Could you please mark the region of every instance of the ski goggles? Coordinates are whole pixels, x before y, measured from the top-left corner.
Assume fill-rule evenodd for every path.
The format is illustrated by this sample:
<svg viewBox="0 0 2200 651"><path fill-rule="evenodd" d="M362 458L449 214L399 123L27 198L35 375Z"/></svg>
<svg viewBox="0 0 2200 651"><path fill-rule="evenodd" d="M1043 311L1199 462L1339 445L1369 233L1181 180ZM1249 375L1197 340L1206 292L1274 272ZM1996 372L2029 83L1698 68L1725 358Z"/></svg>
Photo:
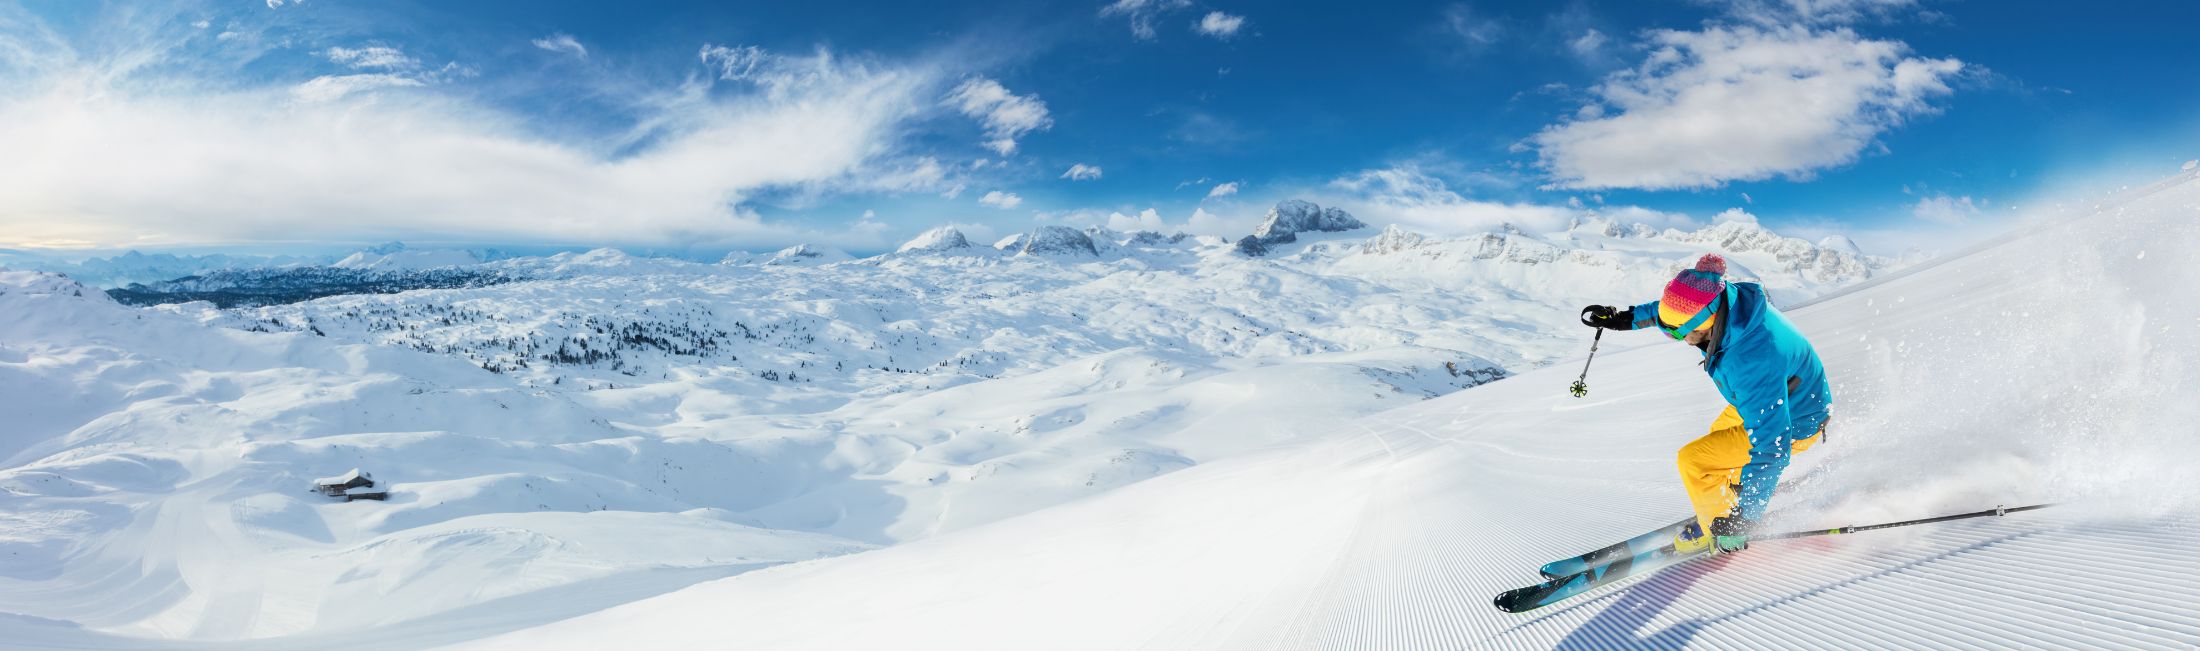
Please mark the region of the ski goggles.
<svg viewBox="0 0 2200 651"><path fill-rule="evenodd" d="M1669 326L1660 319L1656 319L1655 321L1660 330L1676 340L1684 340L1688 334L1696 330L1711 317L1717 304L1716 299L1702 308L1687 322L1679 326Z"/></svg>

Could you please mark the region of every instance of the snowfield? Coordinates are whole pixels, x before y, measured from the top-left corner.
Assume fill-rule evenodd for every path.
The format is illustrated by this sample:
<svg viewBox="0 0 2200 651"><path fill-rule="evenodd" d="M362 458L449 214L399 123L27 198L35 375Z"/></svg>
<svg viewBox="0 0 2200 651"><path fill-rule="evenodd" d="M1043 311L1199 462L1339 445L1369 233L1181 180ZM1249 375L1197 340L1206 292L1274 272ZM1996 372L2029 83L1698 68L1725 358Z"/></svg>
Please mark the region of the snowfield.
<svg viewBox="0 0 2200 651"><path fill-rule="evenodd" d="M201 303L131 309L58 275L0 271L0 641L26 648L1030 648L2010 646L2188 647L2200 641L2200 562L2190 387L2200 310L2187 299L2200 274L2200 193L2187 175L2166 189L1962 258L1889 274L1895 263L1729 221L1692 233L1590 221L1563 232L1433 238L1394 229L1270 234L1254 258L1222 240L1056 228L987 247L942 229L874 259L804 248L707 265L605 251L469 264L523 281L228 310ZM1995 520L1764 545L1522 617L1497 613L1489 597L1534 580L1536 566L1665 524L1687 512L1670 459L1721 407L1690 351L1641 333L1607 337L1582 400L1565 395L1591 333L1573 321L1580 304L1639 302L1707 250L1728 252L1738 277L1762 280L1785 305L1855 286L1791 313L1824 353L1840 401L1830 440L1790 471L1805 482L1774 503L1782 527L1857 524L2032 501L2068 501L2069 507ZM390 500L340 503L310 492L309 481L357 467L388 483ZM357 266L404 269L463 259L412 251Z"/></svg>

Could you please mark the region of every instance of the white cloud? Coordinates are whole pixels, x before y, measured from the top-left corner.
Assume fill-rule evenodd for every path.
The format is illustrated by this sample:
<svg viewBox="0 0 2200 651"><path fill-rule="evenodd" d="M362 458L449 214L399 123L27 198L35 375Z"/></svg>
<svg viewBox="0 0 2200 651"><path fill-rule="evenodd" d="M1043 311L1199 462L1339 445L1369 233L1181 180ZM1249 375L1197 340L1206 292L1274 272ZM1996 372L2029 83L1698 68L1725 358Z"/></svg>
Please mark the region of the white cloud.
<svg viewBox="0 0 2200 651"><path fill-rule="evenodd" d="M597 141L532 127L539 118L473 99L463 87L433 82L470 72L458 65L431 70L385 71L395 60L366 48L321 54L346 65L375 66L357 74L240 83L230 63L157 43L191 43L189 38L132 38L150 50L106 57L107 34L27 41L51 30L0 31L0 69L21 72L0 88L0 138L11 154L0 158L0 191L0 246L75 241L107 246L213 245L279 241L343 242L414 238L480 242L639 245L786 242L827 239L760 218L749 204L787 188L869 188L881 178L929 192L948 179L940 164L900 154L910 126L941 111L936 100L948 77L931 64L844 63L827 56L785 59L809 73L771 93L711 88L709 79L674 88L633 87L631 110L649 127L648 136ZM52 56L52 64L18 65L17 52ZM397 87L411 91L367 96L362 91Z"/></svg>
<svg viewBox="0 0 2200 651"><path fill-rule="evenodd" d="M588 58L588 49L570 34L556 33L545 37L536 39L531 41L534 46L547 51L570 54L583 59Z"/></svg>
<svg viewBox="0 0 2200 651"><path fill-rule="evenodd" d="M944 190L941 194L942 197L948 199L955 199L967 188L967 184L957 183Z"/></svg>
<svg viewBox="0 0 2200 651"><path fill-rule="evenodd" d="M1919 219L1940 224L1961 224L1981 216L1983 202L1978 202L1969 196L1953 197L1942 194L1922 198L1912 206L1912 215Z"/></svg>
<svg viewBox="0 0 2200 651"><path fill-rule="evenodd" d="M982 205L1006 210L1015 208L1021 205L1022 201L1021 197L1015 194L996 190L987 192L977 201Z"/></svg>
<svg viewBox="0 0 2200 651"><path fill-rule="evenodd" d="M266 6L270 9L277 9L287 4L296 5L302 5L305 0L265 0Z"/></svg>
<svg viewBox="0 0 2200 651"><path fill-rule="evenodd" d="M1608 39L1601 31L1592 28L1587 30L1580 35L1568 41L1568 45L1575 55L1583 59L1594 59L1600 54Z"/></svg>
<svg viewBox="0 0 2200 651"><path fill-rule="evenodd" d="M292 96L298 101L312 103L330 102L354 93L394 87L416 87L425 85L423 81L410 76L382 73L335 75L317 77L291 88Z"/></svg>
<svg viewBox="0 0 2200 651"><path fill-rule="evenodd" d="M1231 238L1244 236L1252 231L1265 215L1259 213L1233 218L1220 216L1198 208L1182 223L1172 222L1162 216L1157 209L1148 207L1129 214L1122 210L1103 212L1099 210L1085 209L1041 215L1041 221L1051 221L1069 225L1099 225L1116 231L1152 231L1166 234L1179 232L1195 235L1208 235Z"/></svg>
<svg viewBox="0 0 2200 651"><path fill-rule="evenodd" d="M706 44L699 50L698 57L704 64L718 70L719 79L733 81L755 80L765 75L779 64L781 58L755 46L724 46L713 44Z"/></svg>
<svg viewBox="0 0 2200 651"><path fill-rule="evenodd" d="M1480 18L1469 5L1462 3L1448 5L1442 13L1442 28L1450 35L1456 38L1471 51L1480 51L1496 43L1504 34L1504 25L1497 20Z"/></svg>
<svg viewBox="0 0 2200 651"><path fill-rule="evenodd" d="M419 61L408 56L397 48L385 46L368 46L359 48L330 47L322 52L330 61L357 69L407 70L419 68Z"/></svg>
<svg viewBox="0 0 2200 651"><path fill-rule="evenodd" d="M212 23L208 20L204 20L203 19L191 23L194 28L201 29L209 29Z"/></svg>
<svg viewBox="0 0 2200 651"><path fill-rule="evenodd" d="M1189 218L1181 231L1197 235L1210 235L1228 237L1249 234L1265 216L1248 214L1233 218L1210 213L1203 208L1195 208L1193 215Z"/></svg>
<svg viewBox="0 0 2200 651"><path fill-rule="evenodd" d="M1867 40L1846 29L1819 31L1800 27L1762 28L1712 27L1700 32L1656 31L1648 37L1654 48L1639 68L1614 73L1593 90L1602 102L1572 121L1550 126L1532 138L1541 163L1559 187L1668 189L1715 186L1733 180L1756 180L1779 176L1802 178L1819 169L1851 163L1882 132L1900 125L1908 117L1935 111L1930 99L1952 92L1946 82L1963 68L1959 60L1910 58L1901 42Z"/></svg>
<svg viewBox="0 0 2200 651"><path fill-rule="evenodd" d="M869 191L894 193L915 192L941 192L954 187L959 194L961 174L932 156L883 156L848 174L819 183L808 184L806 196L814 196L837 191Z"/></svg>
<svg viewBox="0 0 2200 651"><path fill-rule="evenodd" d="M1075 181L1102 179L1103 171L1101 167L1078 163L1073 165L1058 178Z"/></svg>
<svg viewBox="0 0 2200 651"><path fill-rule="evenodd" d="M1705 0L1707 4L1723 6L1730 15L1740 19L1764 25L1779 25L1799 23L1830 24L1855 22L1867 18L1889 18L1899 11L1917 6L1916 0Z"/></svg>
<svg viewBox="0 0 2200 651"><path fill-rule="evenodd" d="M698 51L698 61L715 72L719 80L748 83L765 90L771 99L788 99L808 89L826 86L858 84L896 77L894 70L883 70L866 62L844 61L829 49L819 47L807 55L788 55L753 46L725 46L705 43Z"/></svg>
<svg viewBox="0 0 2200 651"><path fill-rule="evenodd" d="M1111 213L1105 225L1110 229L1120 231L1132 231L1143 230L1161 232L1166 232L1170 227L1159 215L1158 211L1152 208L1146 208L1135 216L1126 215L1120 212Z"/></svg>
<svg viewBox="0 0 2200 651"><path fill-rule="evenodd" d="M992 139L984 143L986 147L1004 156L1012 154L1017 146L1016 139L1029 132L1048 129L1052 123L1047 106L1035 95L1016 95L996 81L981 76L967 80L951 92L948 101L964 114L977 120L986 127L987 135Z"/></svg>
<svg viewBox="0 0 2200 651"><path fill-rule="evenodd" d="M883 244L885 241L882 236L892 229L887 224L877 221L875 210L866 209L861 215L859 219L847 226L848 231L860 239Z"/></svg>
<svg viewBox="0 0 2200 651"><path fill-rule="evenodd" d="M1207 194L1207 198L1216 198L1225 197L1237 194L1240 188L1238 182L1228 182L1214 185Z"/></svg>
<svg viewBox="0 0 2200 651"><path fill-rule="evenodd" d="M1189 7L1191 0L1118 0L1102 7L1100 16L1122 15L1128 17L1131 30L1135 38L1142 40L1151 40L1157 38L1157 33L1153 26L1155 18L1162 14Z"/></svg>
<svg viewBox="0 0 2200 651"><path fill-rule="evenodd" d="M1712 220L1714 224L1733 222L1748 224L1758 224L1759 220L1757 216L1739 207L1733 207L1721 212L1714 216Z"/></svg>
<svg viewBox="0 0 2200 651"><path fill-rule="evenodd" d="M1385 168L1364 170L1340 177L1311 194L1316 203L1341 206L1366 222L1380 226L1394 223L1423 233L1449 235L1494 231L1509 223L1531 231L1560 231L1580 219L1602 217L1626 223L1644 223L1656 227L1694 227L1701 224L1685 215L1632 206L1590 208L1470 199L1451 189L1449 185L1418 164L1407 163Z"/></svg>
<svg viewBox="0 0 2200 651"><path fill-rule="evenodd" d="M332 101L354 94L388 88L417 87L446 82L458 78L474 76L475 70L453 62L436 69L423 70L421 62L394 47L376 45L357 48L330 47L318 52L330 61L357 70L375 70L380 71L341 75L323 75L292 87L291 94L296 101L311 103Z"/></svg>
<svg viewBox="0 0 2200 651"><path fill-rule="evenodd" d="M1194 25L1195 31L1202 34L1215 37L1219 39L1227 39L1235 35L1242 27L1246 19L1242 16L1232 15L1219 11L1212 11L1206 15Z"/></svg>

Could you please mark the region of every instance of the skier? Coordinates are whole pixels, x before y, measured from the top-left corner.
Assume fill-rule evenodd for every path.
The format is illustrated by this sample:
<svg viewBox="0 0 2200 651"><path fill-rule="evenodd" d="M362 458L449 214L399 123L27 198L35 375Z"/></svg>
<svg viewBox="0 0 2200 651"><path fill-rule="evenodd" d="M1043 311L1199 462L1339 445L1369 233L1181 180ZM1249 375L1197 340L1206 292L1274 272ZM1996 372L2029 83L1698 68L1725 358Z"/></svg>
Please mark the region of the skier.
<svg viewBox="0 0 2200 651"><path fill-rule="evenodd" d="M1602 304L1585 307L1581 319L1586 326L1616 330L1631 330L1654 326L1667 335L1703 351L1703 367L1729 405L1712 423L1709 433L1681 448L1676 462L1698 521L1679 532L1674 545L1682 553L1744 550L1751 530L1761 520L1790 454L1803 452L1822 440L1831 402L1830 388L1815 349L1767 299L1760 284L1725 281L1726 261L1717 254L1705 254L1692 269L1681 271L1667 286L1661 299L1623 310Z"/></svg>

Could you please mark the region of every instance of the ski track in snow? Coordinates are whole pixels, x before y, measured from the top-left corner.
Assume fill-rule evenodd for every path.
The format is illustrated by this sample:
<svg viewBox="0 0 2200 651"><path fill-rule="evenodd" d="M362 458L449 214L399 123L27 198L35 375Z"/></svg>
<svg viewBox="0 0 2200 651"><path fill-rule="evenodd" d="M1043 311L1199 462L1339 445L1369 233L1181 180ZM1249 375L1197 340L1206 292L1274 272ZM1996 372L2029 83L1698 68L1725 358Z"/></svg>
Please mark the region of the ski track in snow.
<svg viewBox="0 0 2200 651"><path fill-rule="evenodd" d="M1774 529L1863 524L2052 499L2071 506L2003 518L1758 545L1743 554L1687 565L1523 615L1496 612L1491 596L1538 580L1536 567L1663 525L1686 512L1671 458L1722 406L1688 350L1637 332L1604 343L1585 400L1564 395L1578 359L1419 403L1384 393L1441 392L1452 378L1424 366L1435 352L1543 362L1586 342L1570 311L1583 301L1638 302L1692 254L1673 240L1629 241L1606 230L1572 252L1522 234L1436 243L1389 231L1368 244L1331 236L1256 262L1187 251L1077 263L901 258L768 272L641 261L603 252L553 259L564 280L326 301L253 311L73 309L57 284L0 325L0 386L38 399L10 404L57 438L0 440L0 547L0 645L30 648L1375 648L2190 648L2200 643L2200 490L2189 388L2200 354L2183 330L2200 326L2188 289L2200 283L2199 189L2190 184L1792 312L1826 358L1839 401L1830 441L1798 458L1774 511ZM597 311L630 318L652 303L608 301L635 293L743 303L722 315L854 337L846 348L743 347L744 368L647 358L666 378L551 366L499 377L478 371L480 344L557 323L520 316ZM987 376L816 373L823 392L764 383L754 372L838 358L897 364L933 346L886 341L900 332L947 332L951 353L1034 353ZM506 299L529 306L488 321L393 332L329 317L357 308L487 305ZM330 504L296 497L305 480L354 465L397 478L390 503ZM324 317L334 340L200 327ZM1779 244L1742 224L1677 236L1681 244ZM880 284L835 295L826 281L884 271ZM75 397L37 389L62 376L83 384ZM351 342L454 347L441 356ZM894 307L908 297L951 305L935 313ZM941 289L966 273L982 288L960 296ZM619 389L542 386L557 375ZM1819 287L1798 275L1785 290L1806 296ZM1250 325L1272 331L1254 340L1227 334Z"/></svg>

